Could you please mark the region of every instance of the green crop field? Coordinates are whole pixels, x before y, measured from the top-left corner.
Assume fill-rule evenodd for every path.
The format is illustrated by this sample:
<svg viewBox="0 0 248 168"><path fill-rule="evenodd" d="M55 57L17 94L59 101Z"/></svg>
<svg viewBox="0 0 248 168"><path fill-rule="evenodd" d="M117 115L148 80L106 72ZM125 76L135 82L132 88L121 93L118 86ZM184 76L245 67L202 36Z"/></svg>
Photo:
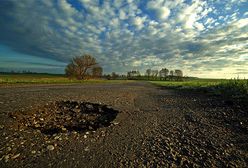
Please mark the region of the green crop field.
<svg viewBox="0 0 248 168"><path fill-rule="evenodd" d="M169 87L183 87L187 88L194 87L198 88L203 87L215 86L221 84L219 83L224 83L228 81L229 80L221 79L191 79L193 80L181 81L151 81L151 83L153 83L157 85Z"/></svg>
<svg viewBox="0 0 248 168"><path fill-rule="evenodd" d="M194 79L196 80L182 81L151 81L151 83L152 83L159 86L170 88L186 89L203 90L208 91L213 93L225 96L229 98L238 99L242 99L246 101L248 101L248 80L246 79L233 79L229 80L225 79Z"/></svg>
<svg viewBox="0 0 248 168"><path fill-rule="evenodd" d="M129 82L131 81L123 80L111 80L95 79L85 80L69 79L63 75L44 74L0 74L0 85L13 84L61 84L80 83L86 83L84 84L91 83L116 83L125 82Z"/></svg>

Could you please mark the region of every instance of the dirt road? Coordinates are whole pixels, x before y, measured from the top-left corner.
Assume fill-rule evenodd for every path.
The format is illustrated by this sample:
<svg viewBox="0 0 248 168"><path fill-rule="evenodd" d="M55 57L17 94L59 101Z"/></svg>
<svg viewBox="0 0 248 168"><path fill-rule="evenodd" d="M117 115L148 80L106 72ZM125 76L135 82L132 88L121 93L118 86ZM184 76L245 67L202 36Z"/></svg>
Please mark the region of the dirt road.
<svg viewBox="0 0 248 168"><path fill-rule="evenodd" d="M203 95L199 93L185 92L165 89L157 87L145 82L134 82L122 84L64 85L44 85L0 88L0 167L114 167L248 167L248 144L247 111L242 107L212 96ZM17 120L9 115L9 114L35 110L56 101L67 101L67 100L80 102L84 101L104 105L119 112L116 117L111 123L111 125L94 130L82 131L72 130L64 133L60 132L49 135L45 134L38 130L28 127L19 127Z"/></svg>

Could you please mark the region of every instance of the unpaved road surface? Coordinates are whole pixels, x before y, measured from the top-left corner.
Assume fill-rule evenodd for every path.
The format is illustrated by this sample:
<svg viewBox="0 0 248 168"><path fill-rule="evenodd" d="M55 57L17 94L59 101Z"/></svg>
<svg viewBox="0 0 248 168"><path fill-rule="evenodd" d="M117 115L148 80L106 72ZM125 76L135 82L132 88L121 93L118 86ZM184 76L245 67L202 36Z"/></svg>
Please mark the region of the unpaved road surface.
<svg viewBox="0 0 248 168"><path fill-rule="evenodd" d="M134 82L122 84L66 85L38 85L7 87L0 87L0 167L81 167L202 167L248 167L248 145L247 110L242 106L236 105L217 97L209 96L198 93L186 92L165 89L157 87L145 82ZM41 108L57 101L69 101L78 102L87 102L105 105L109 108L116 110L118 113L110 125L93 130L82 131L72 130L64 132L54 132L54 134L45 134L39 130L28 127L23 123L24 127L20 127L18 120L10 115L14 113L19 114L26 111L34 111L33 117L37 119L37 109ZM39 122L44 121L41 117ZM36 124L36 120L31 122Z"/></svg>

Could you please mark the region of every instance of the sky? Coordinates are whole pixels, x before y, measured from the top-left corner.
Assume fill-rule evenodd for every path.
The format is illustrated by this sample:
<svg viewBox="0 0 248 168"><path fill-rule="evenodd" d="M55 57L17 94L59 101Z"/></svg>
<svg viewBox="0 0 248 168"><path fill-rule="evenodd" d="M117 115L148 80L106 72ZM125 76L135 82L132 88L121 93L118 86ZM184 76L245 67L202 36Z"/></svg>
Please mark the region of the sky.
<svg viewBox="0 0 248 168"><path fill-rule="evenodd" d="M162 68L183 70L184 75L208 78L248 78L248 0L242 0L46 0L42 1L36 0L0 0L0 71L18 71L27 70L36 72L57 73L64 73L64 69L73 57L85 54L91 54L103 68L105 73L115 72L123 74L131 70L138 70L143 74L147 68L160 70Z"/></svg>

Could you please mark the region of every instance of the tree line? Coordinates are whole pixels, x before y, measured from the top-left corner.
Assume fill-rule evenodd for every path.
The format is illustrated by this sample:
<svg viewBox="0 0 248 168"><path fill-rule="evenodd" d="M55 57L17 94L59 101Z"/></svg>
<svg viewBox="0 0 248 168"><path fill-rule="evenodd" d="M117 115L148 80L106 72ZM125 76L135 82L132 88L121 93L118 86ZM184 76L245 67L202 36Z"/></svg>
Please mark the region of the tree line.
<svg viewBox="0 0 248 168"><path fill-rule="evenodd" d="M141 79L146 80L144 79L151 80L182 80L183 76L183 71L178 69L174 70L170 70L166 68L163 68L160 70L147 69L144 76L142 76L138 70L134 71L129 71L127 74L127 78L130 79Z"/></svg>
<svg viewBox="0 0 248 168"><path fill-rule="evenodd" d="M94 57L88 54L85 54L85 55L74 57L70 63L66 66L65 71L66 76L70 78L75 78L79 80L81 80L93 78L97 78L116 79L121 79L152 80L182 80L183 76L183 71L178 69L174 70L170 70L166 68L163 68L160 70L147 69L145 73L146 74L142 76L140 72L138 70L134 71L131 71L127 72L127 75L120 75L114 72L110 73L112 74L107 74L103 75L103 68L99 65Z"/></svg>

